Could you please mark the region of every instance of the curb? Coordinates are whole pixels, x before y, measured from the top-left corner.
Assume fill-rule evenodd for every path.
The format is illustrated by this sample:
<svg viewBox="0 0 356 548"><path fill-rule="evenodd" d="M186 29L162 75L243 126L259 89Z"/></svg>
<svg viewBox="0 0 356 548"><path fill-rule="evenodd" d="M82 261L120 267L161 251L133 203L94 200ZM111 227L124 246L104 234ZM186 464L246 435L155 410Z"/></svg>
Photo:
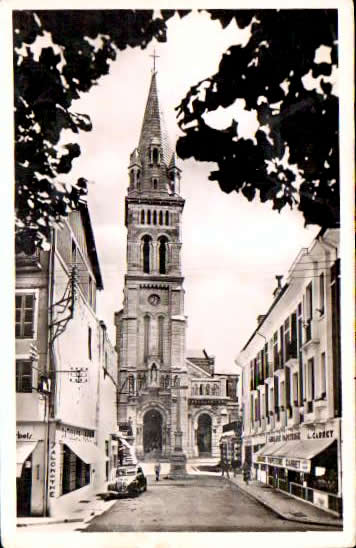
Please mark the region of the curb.
<svg viewBox="0 0 356 548"><path fill-rule="evenodd" d="M16 527L24 527L39 526L43 526L56 524L63 523L70 523L83 522L83 518L64 518L56 520L52 521L38 522L29 523L17 524Z"/></svg>
<svg viewBox="0 0 356 548"><path fill-rule="evenodd" d="M275 506L271 505L264 500L259 498L259 497L246 490L242 487L236 483L230 480L230 482L238 488L242 492L248 496L252 499L257 500L261 504L273 512L281 518L285 520L295 522L313 525L319 525L341 529L343 528L343 524L335 524L327 522L311 520L300 518L294 517L284 514L275 508Z"/></svg>

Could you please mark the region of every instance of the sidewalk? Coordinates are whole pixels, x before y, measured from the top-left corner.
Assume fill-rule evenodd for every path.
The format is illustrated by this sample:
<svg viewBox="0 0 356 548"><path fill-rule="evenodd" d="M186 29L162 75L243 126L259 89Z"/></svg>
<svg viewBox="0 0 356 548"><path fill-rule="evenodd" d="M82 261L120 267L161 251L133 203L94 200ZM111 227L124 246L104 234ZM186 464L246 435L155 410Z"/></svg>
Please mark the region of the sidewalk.
<svg viewBox="0 0 356 548"><path fill-rule="evenodd" d="M65 515L53 517L21 517L16 520L17 527L23 527L49 525L64 523L78 523L76 530L83 528L94 518L106 511L116 502L116 499L111 499L105 500L104 496L107 490L103 489L85 497L85 500L79 501L68 509Z"/></svg>
<svg viewBox="0 0 356 548"><path fill-rule="evenodd" d="M332 514L296 498L290 496L278 490L272 488L258 481L250 481L248 485L243 482L242 475L234 477L230 473L230 481L234 483L238 488L242 490L248 495L256 500L277 514L282 518L291 521L329 526L335 528L342 528L343 524L342 519L338 518Z"/></svg>

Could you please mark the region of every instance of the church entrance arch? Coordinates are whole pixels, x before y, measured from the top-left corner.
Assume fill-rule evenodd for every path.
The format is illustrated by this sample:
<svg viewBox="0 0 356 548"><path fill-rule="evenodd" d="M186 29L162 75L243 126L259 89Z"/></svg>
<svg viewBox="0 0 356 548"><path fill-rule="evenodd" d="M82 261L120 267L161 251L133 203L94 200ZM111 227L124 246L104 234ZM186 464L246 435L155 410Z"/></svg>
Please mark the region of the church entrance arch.
<svg viewBox="0 0 356 548"><path fill-rule="evenodd" d="M145 414L143 418L143 443L144 455L147 456L151 455L156 457L162 453L162 427L163 421L161 413L156 409L149 409Z"/></svg>
<svg viewBox="0 0 356 548"><path fill-rule="evenodd" d="M199 416L198 421L197 438L197 442L199 455L211 455L212 449L212 420L209 414L204 413Z"/></svg>

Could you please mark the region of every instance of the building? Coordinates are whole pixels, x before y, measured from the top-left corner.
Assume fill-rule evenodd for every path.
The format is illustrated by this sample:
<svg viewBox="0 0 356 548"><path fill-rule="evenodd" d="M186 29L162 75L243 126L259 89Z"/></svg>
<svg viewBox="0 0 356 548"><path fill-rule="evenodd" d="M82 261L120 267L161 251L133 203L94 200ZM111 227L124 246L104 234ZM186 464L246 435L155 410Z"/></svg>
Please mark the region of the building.
<svg viewBox="0 0 356 548"><path fill-rule="evenodd" d="M50 251L38 250L34 256L16 255L16 363L17 507L18 515L57 515L75 500L101 485L110 477L112 467L116 466L117 442L113 436L117 431L117 356L108 339L105 327L96 317L96 291L104 289L89 214L86 204L82 204L78 210L69 214L61 229L53 230Z"/></svg>
<svg viewBox="0 0 356 548"><path fill-rule="evenodd" d="M272 304L267 313L258 317L258 325L236 360L243 369L242 385L244 426L243 431L243 460L250 462L252 477L330 511L341 512L342 503L341 432L340 289L339 229L329 229L320 232L309 248L302 249L290 269L288 277L283 287L279 276Z"/></svg>
<svg viewBox="0 0 356 548"><path fill-rule="evenodd" d="M218 442L223 426L237 407L236 394L236 377L219 376L214 375L214 359L202 353L198 356L187 357L185 341L187 319L184 313L184 281L181 264L181 229L184 200L180 193L181 170L177 166L175 155L169 148L158 100L156 72L153 72L138 146L131 154L129 165L129 185L125 203L125 221L127 229L127 271L125 278L123 309L115 315L119 364L120 388L119 422L122 431L130 431L135 442L137 454L140 458L155 454L168 458L179 448L189 457L200 454L219 455Z"/></svg>

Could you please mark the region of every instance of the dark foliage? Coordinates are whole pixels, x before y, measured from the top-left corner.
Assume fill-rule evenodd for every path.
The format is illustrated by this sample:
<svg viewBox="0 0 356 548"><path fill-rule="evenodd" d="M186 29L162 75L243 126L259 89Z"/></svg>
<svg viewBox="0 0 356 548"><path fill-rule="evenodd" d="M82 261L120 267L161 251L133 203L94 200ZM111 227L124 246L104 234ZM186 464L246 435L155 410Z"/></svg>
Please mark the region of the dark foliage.
<svg viewBox="0 0 356 548"><path fill-rule="evenodd" d="M331 85L322 79L331 74L332 64L337 65L337 10L266 10L258 11L208 10L212 19L218 19L224 28L234 19L241 29L251 24L251 38L246 46L233 45L223 56L216 74L192 87L177 109L181 128L185 134L177 143L177 152L181 158L193 157L200 161L215 161L219 169L211 172L209 179L218 182L223 192L240 191L250 201L259 195L261 202L272 201L274 209L281 210L285 205L296 206L303 213L306 224L318 224L323 227L339 225L338 99L332 94ZM265 128L257 130L254 143L251 139L236 138L239 123L232 119L231 125L221 130L210 128L204 116L220 107L229 107L238 97L245 100L247 109L256 111L259 124ZM315 63L315 52L322 45L331 47L331 63ZM314 78L321 76L320 89L306 90L301 79L310 72ZM292 169L282 161L288 148L289 163L298 166L300 177L298 182Z"/></svg>

